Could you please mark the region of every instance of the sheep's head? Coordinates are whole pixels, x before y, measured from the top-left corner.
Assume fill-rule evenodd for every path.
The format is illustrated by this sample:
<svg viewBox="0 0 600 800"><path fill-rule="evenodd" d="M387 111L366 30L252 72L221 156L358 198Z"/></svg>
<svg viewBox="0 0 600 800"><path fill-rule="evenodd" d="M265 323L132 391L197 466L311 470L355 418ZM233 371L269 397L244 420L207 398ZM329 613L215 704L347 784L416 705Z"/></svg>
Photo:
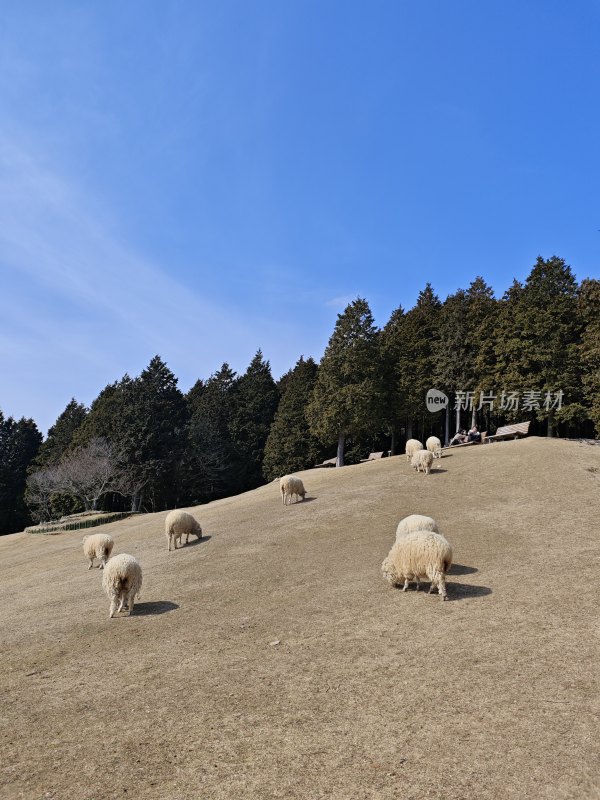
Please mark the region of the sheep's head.
<svg viewBox="0 0 600 800"><path fill-rule="evenodd" d="M390 558L386 557L383 562L381 567L384 579L388 581L391 585L395 585L398 581L398 578L396 570Z"/></svg>

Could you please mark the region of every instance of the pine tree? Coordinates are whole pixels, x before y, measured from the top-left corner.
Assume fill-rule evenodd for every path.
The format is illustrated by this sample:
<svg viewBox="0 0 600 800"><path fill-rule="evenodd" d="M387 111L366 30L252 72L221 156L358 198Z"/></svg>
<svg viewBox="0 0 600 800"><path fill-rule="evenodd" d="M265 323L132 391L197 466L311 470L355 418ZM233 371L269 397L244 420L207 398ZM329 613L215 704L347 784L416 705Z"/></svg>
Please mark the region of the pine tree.
<svg viewBox="0 0 600 800"><path fill-rule="evenodd" d="M588 407L588 415L595 425L596 438L600 438L600 280L586 279L581 284L579 291L578 304L579 314L583 327L580 348L583 375L582 380L584 390L585 400Z"/></svg>
<svg viewBox="0 0 600 800"><path fill-rule="evenodd" d="M42 436L33 420L23 418L17 421L10 417L6 420L0 410L0 535L22 530L30 521L29 515L24 499L28 469L38 453L42 440Z"/></svg>
<svg viewBox="0 0 600 800"><path fill-rule="evenodd" d="M433 347L434 366L433 370L435 386L449 396L449 404L446 409L445 440L447 444L453 430L455 432L461 428L460 405L457 401L457 393L469 391L467 366L468 354L467 348L468 328L468 299L465 291L461 289L447 297L440 310L437 323L438 327L438 335ZM452 423L452 400L454 400L455 421Z"/></svg>
<svg viewBox="0 0 600 800"><path fill-rule="evenodd" d="M400 392L406 399L406 434L408 439L417 433L416 426L421 427L420 435L425 435L425 428L431 426L433 419L426 410L426 393L432 387L435 363L434 356L436 344L439 337L438 327L441 303L428 282L425 287L419 294L416 305L407 312L404 323L404 349L400 354L398 367L400 382Z"/></svg>
<svg viewBox="0 0 600 800"><path fill-rule="evenodd" d="M359 298L347 306L343 314L339 315L333 332L320 365L316 385L306 413L311 432L327 445L337 441L337 466L343 466L345 441L348 435L378 432L384 424L384 394L378 334L368 303Z"/></svg>
<svg viewBox="0 0 600 800"><path fill-rule="evenodd" d="M83 424L87 416L88 411L86 407L72 398L64 410L59 416L53 426L48 430L48 434L40 449L39 453L36 459L36 466L43 467L57 464L65 453L71 448L76 434Z"/></svg>
<svg viewBox="0 0 600 800"><path fill-rule="evenodd" d="M408 414L408 401L405 381L403 380L404 356L406 348L407 329L405 312L401 306L392 312L390 318L381 332L380 340L381 360L383 376L383 390L384 426L391 439L391 452L393 456L396 452L398 431L405 425Z"/></svg>
<svg viewBox="0 0 600 800"><path fill-rule="evenodd" d="M283 387L281 398L265 446L263 468L264 477L268 480L309 467L325 457L322 447L316 438L311 435L305 413L308 404L312 396L317 377L318 368L312 357L305 360L302 356L293 369L283 376L279 383L279 388Z"/></svg>
<svg viewBox="0 0 600 800"><path fill-rule="evenodd" d="M231 428L237 405L237 376L225 362L219 371L210 377L205 383L198 381L188 394L187 399L190 419L182 471L183 488L190 504L204 502L235 493L240 485L237 452L231 436Z"/></svg>
<svg viewBox="0 0 600 800"><path fill-rule="evenodd" d="M580 338L580 323L577 311L577 284L570 268L563 259L554 256L547 260L538 258L523 287L515 281L499 314L500 334L497 349L499 380L508 384L511 391L532 392L533 403L521 405L519 416L547 420L548 436L553 435L558 420L572 420L582 408L577 345ZM558 414L547 400L562 391L564 395L563 408Z"/></svg>
<svg viewBox="0 0 600 800"><path fill-rule="evenodd" d="M245 374L240 377L237 386L237 406L231 428L232 439L240 458L240 476L242 488L247 489L253 488L264 482L262 478L264 449L279 400L277 388L271 373L269 362L264 360L260 349L252 360Z"/></svg>

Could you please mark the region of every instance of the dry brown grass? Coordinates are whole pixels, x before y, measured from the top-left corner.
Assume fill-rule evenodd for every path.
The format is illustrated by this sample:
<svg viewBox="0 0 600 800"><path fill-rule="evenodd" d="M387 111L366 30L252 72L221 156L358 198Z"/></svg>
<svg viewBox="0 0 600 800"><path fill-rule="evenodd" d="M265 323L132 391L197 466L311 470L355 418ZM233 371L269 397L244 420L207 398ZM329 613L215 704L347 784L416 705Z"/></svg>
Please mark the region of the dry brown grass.
<svg viewBox="0 0 600 800"><path fill-rule="evenodd" d="M429 478L415 474L402 457L336 470L301 473L311 501L282 508L277 483L195 510L208 538L167 554L163 530L164 512L102 527L115 538L115 552L130 552L142 562L145 583L134 616L110 620L98 569L88 572L78 532L48 538L17 534L0 539L2 609L0 671L2 756L0 766L1 798L245 798L334 798L338 800L535 798L555 800L600 798L600 688L598 602L600 555L600 448L534 438L449 452ZM380 564L393 542L397 520L413 512L434 516L454 546L455 564L448 581L449 603L423 593L394 591L381 579Z"/></svg>

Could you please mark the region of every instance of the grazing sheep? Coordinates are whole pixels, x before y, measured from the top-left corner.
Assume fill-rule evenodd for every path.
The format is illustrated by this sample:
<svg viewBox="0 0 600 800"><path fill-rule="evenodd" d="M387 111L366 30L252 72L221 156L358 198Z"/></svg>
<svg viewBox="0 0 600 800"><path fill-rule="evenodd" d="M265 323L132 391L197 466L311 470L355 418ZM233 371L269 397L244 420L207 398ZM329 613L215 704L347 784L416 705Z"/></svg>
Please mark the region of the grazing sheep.
<svg viewBox="0 0 600 800"><path fill-rule="evenodd" d="M402 537L396 541L382 565L382 571L385 579L393 586L400 586L403 582L403 591L407 591L410 579L416 581L418 590L420 586L420 579L427 579L431 582L430 593L437 587L439 593L443 600L447 599L445 576L452 564L452 547L442 534L429 531L415 531Z"/></svg>
<svg viewBox="0 0 600 800"><path fill-rule="evenodd" d="M413 514L406 517L399 522L396 532L396 540L405 535L417 531L427 531L438 532L437 524L433 518L426 516L415 514Z"/></svg>
<svg viewBox="0 0 600 800"><path fill-rule="evenodd" d="M422 468L426 475L429 475L433 461L433 454L427 450L419 450L414 452L412 457L411 464L419 473Z"/></svg>
<svg viewBox="0 0 600 800"><path fill-rule="evenodd" d="M418 440L414 439L410 439L406 442L405 451L407 458L406 460L410 462L414 452L424 449L423 444Z"/></svg>
<svg viewBox="0 0 600 800"><path fill-rule="evenodd" d="M306 492L302 480L295 476L287 475L280 478L280 490L283 504L291 504L292 496L301 497L304 502Z"/></svg>
<svg viewBox="0 0 600 800"><path fill-rule="evenodd" d="M172 510L167 516L165 520L165 532L168 542L168 551L171 551L171 540L176 550L178 539L182 547L181 540L183 535L187 536L185 542L187 545L190 533L196 535L198 539L202 538L202 528L196 519L190 514L184 511L178 510Z"/></svg>
<svg viewBox="0 0 600 800"><path fill-rule="evenodd" d="M114 544L114 540L108 535L99 533L84 537L82 542L84 554L89 560L88 570L92 569L95 557L99 559L99 568L103 569L107 561L110 557Z"/></svg>
<svg viewBox="0 0 600 800"><path fill-rule="evenodd" d="M434 436L430 436L426 441L426 449L431 452L434 456L434 458L442 458L442 447L441 442L439 438Z"/></svg>
<svg viewBox="0 0 600 800"><path fill-rule="evenodd" d="M126 603L129 616L133 611L135 598L140 592L142 585L142 569L137 559L128 554L119 554L108 561L105 568L102 582L104 590L110 600L109 618L114 617L116 611L118 614Z"/></svg>

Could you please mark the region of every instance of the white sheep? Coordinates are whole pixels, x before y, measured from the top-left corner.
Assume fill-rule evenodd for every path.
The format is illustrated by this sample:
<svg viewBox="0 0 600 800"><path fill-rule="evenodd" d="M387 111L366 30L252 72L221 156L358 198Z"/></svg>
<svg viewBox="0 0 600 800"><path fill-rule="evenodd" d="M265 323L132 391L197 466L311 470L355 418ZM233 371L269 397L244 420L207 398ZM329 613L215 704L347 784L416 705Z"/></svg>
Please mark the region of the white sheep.
<svg viewBox="0 0 600 800"><path fill-rule="evenodd" d="M413 514L406 517L399 522L396 532L396 540L405 535L417 531L427 531L438 532L437 524L433 518L426 516L415 514Z"/></svg>
<svg viewBox="0 0 600 800"><path fill-rule="evenodd" d="M120 612L126 603L129 616L133 611L135 598L140 592L142 585L142 573L141 566L135 557L128 554L119 554L108 561L104 570L102 585L110 601L109 619Z"/></svg>
<svg viewBox="0 0 600 800"><path fill-rule="evenodd" d="M413 454L411 462L411 466L419 472L422 468L426 475L430 474L431 467L433 463L433 454L427 450L416 450Z"/></svg>
<svg viewBox="0 0 600 800"><path fill-rule="evenodd" d="M280 478L279 484L282 501L284 505L289 502L291 505L292 496L301 497L303 501L306 495L306 491L301 479L292 475L287 475Z"/></svg>
<svg viewBox="0 0 600 800"><path fill-rule="evenodd" d="M99 559L99 568L103 569L107 561L110 557L114 544L114 540L109 535L98 533L89 536L85 536L82 541L84 554L89 560L88 570L92 569L95 557Z"/></svg>
<svg viewBox="0 0 600 800"><path fill-rule="evenodd" d="M431 582L430 593L437 587L439 593L443 600L447 599L445 577L452 563L452 547L442 534L429 531L414 531L398 539L394 544L388 555L382 564L382 571L385 579L393 586L403 585L403 591L407 590L411 579L417 582L417 591L420 586L420 579L427 579Z"/></svg>
<svg viewBox="0 0 600 800"><path fill-rule="evenodd" d="M431 452L434 456L434 458L442 458L442 446L441 442L439 438L434 436L430 436L426 441L426 449Z"/></svg>
<svg viewBox="0 0 600 800"><path fill-rule="evenodd" d="M407 458L406 460L410 462L414 452L424 449L423 444L418 440L414 439L410 439L406 442L405 451Z"/></svg>
<svg viewBox="0 0 600 800"><path fill-rule="evenodd" d="M202 538L202 528L196 519L190 513L180 510L172 510L167 516L165 520L165 534L168 541L168 551L171 551L171 542L173 541L174 549L177 549L177 540L182 547L181 539L184 534L186 537L185 544L188 543L190 534L196 535L198 539Z"/></svg>

